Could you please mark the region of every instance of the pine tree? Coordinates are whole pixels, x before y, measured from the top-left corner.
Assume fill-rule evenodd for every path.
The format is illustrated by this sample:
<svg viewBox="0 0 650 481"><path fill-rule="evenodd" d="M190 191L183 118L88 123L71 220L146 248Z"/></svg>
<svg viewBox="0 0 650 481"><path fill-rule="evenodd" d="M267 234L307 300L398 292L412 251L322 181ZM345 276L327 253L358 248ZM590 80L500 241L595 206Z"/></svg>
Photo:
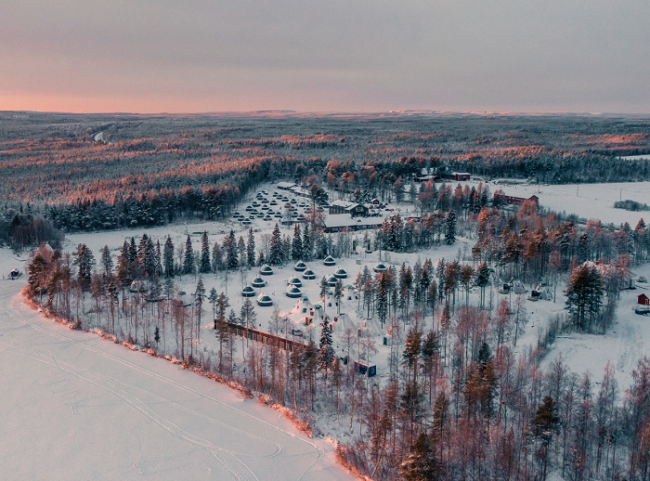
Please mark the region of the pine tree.
<svg viewBox="0 0 650 481"><path fill-rule="evenodd" d="M74 265L78 266L78 281L83 290L90 288L92 271L95 264L95 259L91 250L84 244L79 244L75 253Z"/></svg>
<svg viewBox="0 0 650 481"><path fill-rule="evenodd" d="M285 255L284 257L283 245L280 230L278 224L276 224L272 234L270 245L270 249L268 261L270 265L279 265L283 264Z"/></svg>
<svg viewBox="0 0 650 481"><path fill-rule="evenodd" d="M41 293L43 286L42 285L42 278L47 266L47 262L45 258L39 253L32 259L29 265L28 270L28 284L33 296L37 294Z"/></svg>
<svg viewBox="0 0 650 481"><path fill-rule="evenodd" d="M216 303L218 299L218 294L215 288L213 287L212 287L209 294L208 299L212 306L213 311L214 325L215 330L216 328Z"/></svg>
<svg viewBox="0 0 650 481"><path fill-rule="evenodd" d="M584 265L575 269L572 274L566 293L567 298L566 303L566 308L571 315L575 326L582 330L590 330L596 315L600 312L602 301L603 292L600 274L595 266Z"/></svg>
<svg viewBox="0 0 650 481"><path fill-rule="evenodd" d="M204 231L202 238L201 256L199 266L199 273L207 273L211 272L211 267L209 247L209 242L208 238L207 231Z"/></svg>
<svg viewBox="0 0 650 481"><path fill-rule="evenodd" d="M160 242L158 241L156 242L155 257L155 277L158 278L162 276L163 274L162 259Z"/></svg>
<svg viewBox="0 0 650 481"><path fill-rule="evenodd" d="M253 230L251 227L248 233L247 246L247 263L249 268L253 268L255 265L256 256L255 251L255 242Z"/></svg>
<svg viewBox="0 0 650 481"><path fill-rule="evenodd" d="M231 230L224 240L224 253L226 257L226 268L230 270L236 270L239 265L238 252L236 244L236 240L234 230Z"/></svg>
<svg viewBox="0 0 650 481"><path fill-rule="evenodd" d="M327 372L333 360L334 354L332 346L332 338L330 326L327 318L324 318L321 324L320 346L318 363L321 370L327 375Z"/></svg>
<svg viewBox="0 0 650 481"><path fill-rule="evenodd" d="M343 283L341 279L336 279L336 282L334 290L334 297L336 301L337 307L337 315L340 314L341 300L343 296Z"/></svg>
<svg viewBox="0 0 650 481"><path fill-rule="evenodd" d="M246 246L242 235L240 237L237 244L238 255L240 260L240 265L242 269L246 268L247 264L247 253Z"/></svg>
<svg viewBox="0 0 650 481"><path fill-rule="evenodd" d="M142 237L139 244L137 256L137 261L138 277L145 277L151 279L155 274L155 250L152 241L145 232Z"/></svg>
<svg viewBox="0 0 650 481"><path fill-rule="evenodd" d="M429 436L425 433L420 433L413 446L411 448L407 460L403 462L400 468L401 477L405 481L435 481L440 479L438 467L437 463L433 454L433 448Z"/></svg>
<svg viewBox="0 0 650 481"><path fill-rule="evenodd" d="M451 209L447 214L445 218L445 243L448 245L453 245L456 240L456 228L457 218L455 213Z"/></svg>
<svg viewBox="0 0 650 481"><path fill-rule="evenodd" d="M108 279L112 274L113 266L113 262L111 254L109 249L106 244L102 251L102 256L101 261L104 272L104 274Z"/></svg>
<svg viewBox="0 0 650 481"><path fill-rule="evenodd" d="M221 248L218 242L215 242L212 252L212 260L211 264L213 272L217 272L223 269L223 253Z"/></svg>
<svg viewBox="0 0 650 481"><path fill-rule="evenodd" d="M477 268L476 278L475 283L480 289L480 303L482 308L484 306L485 294L485 290L489 283L489 271L487 265L487 263L483 262Z"/></svg>
<svg viewBox="0 0 650 481"><path fill-rule="evenodd" d="M118 256L118 261L116 275L117 280L121 288L125 288L129 285L132 280L130 275L129 262L129 243L125 240L120 253Z"/></svg>
<svg viewBox="0 0 650 481"><path fill-rule="evenodd" d="M195 274L195 266L194 253L190 236L188 234L187 238L184 256L183 269L183 274Z"/></svg>
<svg viewBox="0 0 650 481"><path fill-rule="evenodd" d="M243 325L249 328L254 328L257 317L252 303L250 298L246 298L241 308L240 313L240 318ZM248 336L247 338L247 345L248 343Z"/></svg>
<svg viewBox="0 0 650 481"><path fill-rule="evenodd" d="M297 223L294 228L294 235L292 243L292 258L294 261L298 261L302 259L303 253L303 248L301 236L300 227Z"/></svg>
<svg viewBox="0 0 650 481"><path fill-rule="evenodd" d="M164 273L166 277L170 278L174 276L174 245L169 235L165 242L163 250L163 261Z"/></svg>
<svg viewBox="0 0 650 481"><path fill-rule="evenodd" d="M536 454L541 461L542 465L542 470L541 481L545 481L547 472L549 446L553 438L553 435L558 432L559 419L556 415L556 407L551 397L547 396L544 399L543 404L538 407L533 423L534 425L534 436L542 441L539 449Z"/></svg>
<svg viewBox="0 0 650 481"><path fill-rule="evenodd" d="M312 259L313 251L312 236L309 231L309 225L305 225L303 233L302 248L302 260L307 261L311 261Z"/></svg>
<svg viewBox="0 0 650 481"><path fill-rule="evenodd" d="M320 297L323 301L323 312L325 312L326 297L328 293L329 288L327 280L324 276L320 283L320 289L319 293Z"/></svg>

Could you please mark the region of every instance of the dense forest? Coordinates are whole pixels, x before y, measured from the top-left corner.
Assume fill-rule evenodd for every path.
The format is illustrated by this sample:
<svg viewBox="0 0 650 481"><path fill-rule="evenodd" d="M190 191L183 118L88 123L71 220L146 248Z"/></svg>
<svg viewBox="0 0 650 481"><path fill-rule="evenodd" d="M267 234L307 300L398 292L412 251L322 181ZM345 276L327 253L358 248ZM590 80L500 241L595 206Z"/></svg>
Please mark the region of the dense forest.
<svg viewBox="0 0 650 481"><path fill-rule="evenodd" d="M16 242L8 231L11 223L26 226L36 218L66 232L164 224L183 217L213 219L225 214L258 182L284 179L321 181L343 191L383 197L395 193L395 182L407 185L424 167L442 177L453 171L465 171L485 178L506 177L548 183L635 181L650 179L650 162L617 158L621 155L650 153L650 119L597 116L429 115L425 114L301 116L297 115L199 116L73 115L28 113L4 116L0 130L0 239L14 244L31 245L25 239L43 239L31 231Z"/></svg>

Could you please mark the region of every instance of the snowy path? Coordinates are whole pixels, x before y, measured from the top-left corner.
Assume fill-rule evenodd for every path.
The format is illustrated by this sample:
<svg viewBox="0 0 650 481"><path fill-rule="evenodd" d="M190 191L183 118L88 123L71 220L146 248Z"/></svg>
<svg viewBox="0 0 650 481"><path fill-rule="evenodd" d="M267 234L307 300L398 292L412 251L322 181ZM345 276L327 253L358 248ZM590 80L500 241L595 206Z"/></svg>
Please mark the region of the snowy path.
<svg viewBox="0 0 650 481"><path fill-rule="evenodd" d="M246 400L228 388L141 353L135 353L91 334L72 331L46 320L23 305L18 294L24 283L0 280L0 426L4 445L0 450L0 479L93 479L174 479L178 478L224 480L322 480L353 479L335 465L331 445L302 436L279 414L252 401Z"/></svg>

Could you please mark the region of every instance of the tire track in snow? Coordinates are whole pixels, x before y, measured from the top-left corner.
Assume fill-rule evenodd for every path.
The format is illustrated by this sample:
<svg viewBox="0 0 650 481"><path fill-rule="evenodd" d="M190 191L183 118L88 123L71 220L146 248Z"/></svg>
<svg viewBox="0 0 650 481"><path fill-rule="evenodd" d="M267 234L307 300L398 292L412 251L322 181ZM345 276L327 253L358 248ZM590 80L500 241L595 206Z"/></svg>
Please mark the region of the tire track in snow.
<svg viewBox="0 0 650 481"><path fill-rule="evenodd" d="M245 412L220 401L159 374L151 371L119 357L108 353L100 349L89 346L62 334L55 333L44 327L21 318L17 313L9 311L0 306L0 311L4 312L21 323L29 326L33 329L68 342L79 344L82 349L96 353L136 371L153 378L171 385L184 391L210 401L220 406L233 410L238 413L256 421L265 424L290 436L297 439L297 436ZM177 406L198 416L204 417L235 431L245 435L275 446L276 450L273 454L266 456L270 458L278 456L284 449L283 445L269 440L224 423L203 414L198 413L192 410L170 400L158 394L153 393L138 386L129 386L157 397L169 403ZM304 442L318 449L314 444L298 437Z"/></svg>
<svg viewBox="0 0 650 481"><path fill-rule="evenodd" d="M143 374L173 386L184 391L207 400L212 403L222 406L248 418L261 423L292 438L299 440L316 449L317 459L302 475L301 480L316 465L318 461L323 459L324 451L314 444L300 436L274 425L246 412L218 400L210 396L151 371L126 360L93 347L84 344L80 341L65 335L53 332L52 330L26 319L16 310L10 311L0 306L0 310L19 322L43 333L66 342L72 342L79 344L81 348L103 356L111 360ZM145 393L162 398L167 402L208 420L219 423L219 421L173 402L158 395L138 387L139 386L128 386L137 389ZM263 441L276 446L276 452L265 457L276 457L284 450L284 446L229 426L230 429L235 429L243 434L257 438ZM201 438L191 440L192 435L182 437L189 441L207 448L211 447L221 449ZM16 289L15 293L8 293L0 296L0 300L16 296L20 289ZM165 429L169 428L162 425L163 420L155 419L149 415L151 419ZM146 406L142 402L144 410L138 409L147 416L147 410L157 416ZM56 356L48 351L55 363L57 362ZM22 299L18 298L17 302L29 309L23 303ZM235 457L233 453L227 453L236 459L245 466L243 462ZM130 403L134 408L139 409L135 403ZM219 460L213 449L211 453ZM174 429L181 429L171 423ZM249 473L254 475L246 465ZM334 466L329 461L327 465ZM78 374L70 373L80 377ZM98 386L102 387L99 381Z"/></svg>
<svg viewBox="0 0 650 481"><path fill-rule="evenodd" d="M26 348L14 344L15 353L58 369L106 391L125 402L173 436L207 450L215 459L220 464L227 470L231 472L235 478L241 481L253 480L260 481L249 467L232 453L215 445L206 439L188 432L169 420L157 414L136 396L127 393L115 384L115 380L98 372L80 368L64 361L56 359L50 351L40 348ZM52 362L35 355L30 354L30 350L45 352L54 357L56 362Z"/></svg>

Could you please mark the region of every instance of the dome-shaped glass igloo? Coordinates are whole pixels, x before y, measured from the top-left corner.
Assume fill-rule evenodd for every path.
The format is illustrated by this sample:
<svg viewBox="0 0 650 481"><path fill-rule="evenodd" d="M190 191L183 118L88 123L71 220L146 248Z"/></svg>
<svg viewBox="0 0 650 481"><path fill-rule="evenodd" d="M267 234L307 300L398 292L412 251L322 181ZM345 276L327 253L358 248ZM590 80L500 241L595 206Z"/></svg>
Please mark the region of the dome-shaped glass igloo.
<svg viewBox="0 0 650 481"><path fill-rule="evenodd" d="M388 269L386 265L382 263L378 263L374 268L374 270L376 273L383 272L387 271Z"/></svg>
<svg viewBox="0 0 650 481"><path fill-rule="evenodd" d="M333 275L329 275L331 276L327 276L326 280L329 287L335 287L337 278Z"/></svg>
<svg viewBox="0 0 650 481"><path fill-rule="evenodd" d="M273 270L269 265L265 264L260 269L260 274L266 276L274 275L273 274Z"/></svg>
<svg viewBox="0 0 650 481"><path fill-rule="evenodd" d="M273 301L271 297L270 296L263 293L261 293L259 297L258 295L257 301L258 305L264 307L272 306L273 305Z"/></svg>
<svg viewBox="0 0 650 481"><path fill-rule="evenodd" d="M327 256L324 260L324 265L328 266L332 266L336 264L336 261L331 256Z"/></svg>
<svg viewBox="0 0 650 481"><path fill-rule="evenodd" d="M347 278L347 271L342 268L338 268L334 274L336 278L342 279Z"/></svg>
<svg viewBox="0 0 650 481"><path fill-rule="evenodd" d="M256 293L252 286L246 286L242 289L241 293L243 297L251 297L255 296Z"/></svg>
<svg viewBox="0 0 650 481"><path fill-rule="evenodd" d="M293 285L297 287L302 287L302 281L298 278L294 276L290 278L288 282L289 285Z"/></svg>
<svg viewBox="0 0 650 481"><path fill-rule="evenodd" d="M302 261L298 261L295 265L294 268L296 271L301 272L306 270L307 269L307 265Z"/></svg>
<svg viewBox="0 0 650 481"><path fill-rule="evenodd" d="M261 288L266 286L267 284L268 283L259 276L257 276L257 277L253 279L251 283L253 287L257 288Z"/></svg>
<svg viewBox="0 0 650 481"><path fill-rule="evenodd" d="M316 278L316 275L310 268L303 273L302 278L308 280L312 280Z"/></svg>
<svg viewBox="0 0 650 481"><path fill-rule="evenodd" d="M291 285L287 287L286 292L287 297L293 298L297 298L302 296L302 292L301 291L298 287Z"/></svg>

